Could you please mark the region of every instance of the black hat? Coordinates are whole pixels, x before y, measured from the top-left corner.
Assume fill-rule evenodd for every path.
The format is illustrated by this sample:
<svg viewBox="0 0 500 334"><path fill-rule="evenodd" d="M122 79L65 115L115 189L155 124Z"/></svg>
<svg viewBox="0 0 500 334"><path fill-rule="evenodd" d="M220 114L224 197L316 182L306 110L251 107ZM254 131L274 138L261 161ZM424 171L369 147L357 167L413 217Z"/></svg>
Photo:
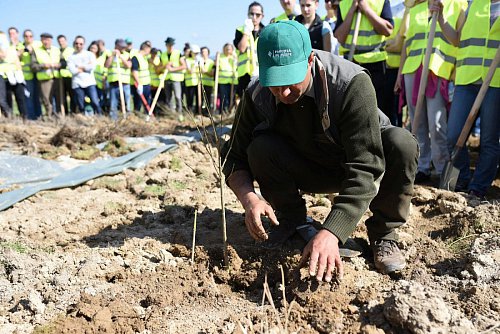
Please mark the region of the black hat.
<svg viewBox="0 0 500 334"><path fill-rule="evenodd" d="M165 41L166 44L175 44L175 39L171 37L168 37Z"/></svg>
<svg viewBox="0 0 500 334"><path fill-rule="evenodd" d="M126 42L124 41L125 40L120 38L115 40L115 45L119 47L124 48L127 46Z"/></svg>
<svg viewBox="0 0 500 334"><path fill-rule="evenodd" d="M42 38L50 38L52 39L53 37L54 36L49 33L43 33L39 36Z"/></svg>

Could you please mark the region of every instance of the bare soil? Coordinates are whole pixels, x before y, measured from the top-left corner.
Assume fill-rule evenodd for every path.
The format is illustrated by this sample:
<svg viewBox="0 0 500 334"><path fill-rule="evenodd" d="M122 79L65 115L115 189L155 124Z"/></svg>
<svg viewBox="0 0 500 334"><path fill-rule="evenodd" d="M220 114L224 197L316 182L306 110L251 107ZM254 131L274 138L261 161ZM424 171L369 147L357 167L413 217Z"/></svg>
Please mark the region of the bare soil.
<svg viewBox="0 0 500 334"><path fill-rule="evenodd" d="M484 202L465 194L448 192L428 186L416 186L410 219L400 230L400 243L409 264L399 275L380 275L374 268L363 222L358 225L354 238L366 251L359 257L345 260L345 277L341 282L321 283L309 278L304 269L299 269L300 242L281 252L264 251L249 237L245 227L242 207L232 193L226 189L225 195L229 248L229 268L223 266L220 189L210 157L202 143L180 144L178 149L160 155L144 168L92 180L81 186L39 193L0 213L0 333L360 333L496 333L500 328L500 178L496 179ZM0 124L0 149L53 159L62 154L71 154L100 142L115 139L119 147L123 136L182 133L194 129L193 124L163 119L150 123L134 118L119 123L76 117L61 123L51 122L23 123L3 120ZM334 195L306 195L309 216L320 221L328 214ZM194 263L190 262L195 212L197 225ZM270 298L263 299L265 283L269 286ZM135 148L113 153L119 156ZM89 157L106 154L99 151Z"/></svg>

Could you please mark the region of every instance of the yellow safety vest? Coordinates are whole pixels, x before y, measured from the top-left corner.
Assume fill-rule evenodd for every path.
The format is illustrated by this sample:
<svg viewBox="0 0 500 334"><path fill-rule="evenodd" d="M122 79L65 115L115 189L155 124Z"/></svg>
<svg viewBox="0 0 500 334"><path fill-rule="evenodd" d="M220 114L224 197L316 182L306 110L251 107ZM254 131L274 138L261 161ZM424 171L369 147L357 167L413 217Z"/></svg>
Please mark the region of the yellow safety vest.
<svg viewBox="0 0 500 334"><path fill-rule="evenodd" d="M234 84L235 77L234 64L234 58L231 56L221 55L219 61L218 75L219 75L218 79L220 84Z"/></svg>
<svg viewBox="0 0 500 334"><path fill-rule="evenodd" d="M121 59L122 58L118 58L120 69L120 77L123 84L130 84L130 80L131 70L130 68L126 68L124 64ZM108 81L109 83L118 82L117 63L116 64L117 57L113 57L112 65L108 69ZM131 58L128 52L124 51L123 52L127 60Z"/></svg>
<svg viewBox="0 0 500 334"><path fill-rule="evenodd" d="M401 56L400 57L400 52L395 53L389 52L387 52L387 57L386 62L389 68L399 68ZM394 26L393 30L391 34L388 38L388 40L390 40L394 39L397 34L398 34L400 26L401 26L402 18L393 18L394 22Z"/></svg>
<svg viewBox="0 0 500 334"><path fill-rule="evenodd" d="M212 87L214 86L214 77L207 74L211 72L214 67L215 64L213 60L209 58L205 59L204 60L202 78L202 82L203 86L207 86Z"/></svg>
<svg viewBox="0 0 500 334"><path fill-rule="evenodd" d="M151 83L151 79L149 71L149 66L148 62L144 56L139 52L135 54L135 56L138 60L139 64L138 76L139 80L138 84L141 85L150 85ZM134 80L132 76L131 79L131 84L135 86L135 78Z"/></svg>
<svg viewBox="0 0 500 334"><path fill-rule="evenodd" d="M104 78L107 74L108 70L104 65L107 57L106 53L104 53L96 59L96 66L94 70L94 75L96 82L97 89L98 88L102 90L104 87Z"/></svg>
<svg viewBox="0 0 500 334"><path fill-rule="evenodd" d="M199 71L199 67L200 66L196 65L196 60L190 57L186 59L186 64L187 68L185 74L185 83L186 87L188 87L197 86L199 82L199 78L200 74Z"/></svg>
<svg viewBox="0 0 500 334"><path fill-rule="evenodd" d="M23 51L23 53L21 57L21 62L23 73L25 80L33 80L34 78L34 74L31 68L31 62L32 58L30 53L26 51ZM40 41L34 41L32 45L32 48L38 48L42 46ZM23 43L23 49L25 49L25 45Z"/></svg>
<svg viewBox="0 0 500 334"><path fill-rule="evenodd" d="M241 77L247 74L252 76L254 72L258 71L257 54L257 44L258 38L254 40L253 33L248 36L249 39L248 44L246 51L242 53L237 50L238 58L238 65L237 69L238 77ZM236 29L243 34L244 30L244 25Z"/></svg>
<svg viewBox="0 0 500 334"><path fill-rule="evenodd" d="M409 13L410 17L409 22L405 45L407 57L401 73L406 74L415 72L423 62L425 53L427 46L427 40L431 22L429 19L428 2L423 2L412 7ZM434 74L449 81L456 61L457 48L447 41L443 34L439 24L436 24L436 30L430 59L429 68ZM463 5L460 1L450 0L443 0L443 11L444 19L453 27L455 27L460 13L460 9Z"/></svg>
<svg viewBox="0 0 500 334"><path fill-rule="evenodd" d="M289 19L286 13L287 12L283 12L283 13L278 16L277 16L273 19L273 23L281 21L288 21ZM293 15L293 18L295 18L295 15Z"/></svg>
<svg viewBox="0 0 500 334"><path fill-rule="evenodd" d="M360 64L377 62L385 60L387 56L384 49L385 43L385 36L378 34L366 16L362 14L361 18L360 27L354 54L354 60ZM350 30L344 44L340 46L339 51L340 55L348 55L351 46L355 28L356 14L355 14L352 21ZM369 7L379 16L381 15L384 3L384 0L368 0ZM352 0L342 0L339 5L343 21L352 5Z"/></svg>
<svg viewBox="0 0 500 334"><path fill-rule="evenodd" d="M17 47L13 45L10 45L5 51L5 57L4 59L0 61L0 74L1 74L3 78L7 78L7 74L8 72L12 72L16 70L17 56Z"/></svg>
<svg viewBox="0 0 500 334"><path fill-rule="evenodd" d="M160 64L160 53L158 53L156 57L154 59L152 63L148 61L148 65L151 81L151 86L154 87L162 87L162 83L160 82L160 78L158 74L156 73L155 66L159 66Z"/></svg>
<svg viewBox="0 0 500 334"><path fill-rule="evenodd" d="M70 55L71 55L74 53L74 49L72 47L68 47L62 51L62 58L67 61ZM62 68L64 69L60 69L60 73L61 77L66 78L70 78L72 77L72 73L66 68Z"/></svg>
<svg viewBox="0 0 500 334"><path fill-rule="evenodd" d="M34 48L34 52L36 56L38 64L43 64L60 63L60 51L58 48L52 47L47 51L43 46L39 48ZM40 69L36 74L37 80L44 81L49 80L55 78L60 78L59 70L49 69Z"/></svg>
<svg viewBox="0 0 500 334"><path fill-rule="evenodd" d="M457 54L456 76L455 83L458 85L465 85L473 83L479 80L484 80L487 74L490 65L500 43L500 21L498 18L490 29L490 0L473 0L469 9L466 21L462 29L459 47ZM500 88L500 69L497 67L489 87Z"/></svg>
<svg viewBox="0 0 500 334"><path fill-rule="evenodd" d="M161 56L160 60L161 58L162 65L166 65L168 62L172 62L173 66L177 67L181 65L180 58L181 58L181 54L179 50L173 50L169 57L167 51L162 52ZM184 71L177 71L175 72L169 72L167 75L166 80L177 81L175 82L180 82L184 81Z"/></svg>

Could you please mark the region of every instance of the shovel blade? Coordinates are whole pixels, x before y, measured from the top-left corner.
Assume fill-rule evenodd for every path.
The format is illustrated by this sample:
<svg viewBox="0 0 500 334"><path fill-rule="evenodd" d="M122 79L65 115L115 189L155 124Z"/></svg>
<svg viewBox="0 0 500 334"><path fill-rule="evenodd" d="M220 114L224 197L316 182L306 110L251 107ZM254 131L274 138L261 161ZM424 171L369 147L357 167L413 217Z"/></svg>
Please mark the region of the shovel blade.
<svg viewBox="0 0 500 334"><path fill-rule="evenodd" d="M443 170L440 181L439 188L451 191L454 191L455 189L459 174L460 170L452 165L451 161L446 163L445 167Z"/></svg>

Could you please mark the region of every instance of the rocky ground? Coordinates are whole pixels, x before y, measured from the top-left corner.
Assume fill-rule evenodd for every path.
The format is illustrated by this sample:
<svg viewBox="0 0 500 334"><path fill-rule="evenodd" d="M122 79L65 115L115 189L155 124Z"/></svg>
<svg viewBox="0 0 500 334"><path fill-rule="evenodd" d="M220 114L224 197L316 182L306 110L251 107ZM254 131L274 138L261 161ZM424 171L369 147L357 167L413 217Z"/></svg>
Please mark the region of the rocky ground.
<svg viewBox="0 0 500 334"><path fill-rule="evenodd" d="M299 269L300 250L291 248L280 253L260 250L246 232L241 206L231 192L225 191L229 266L224 269L220 199L220 188L211 159L203 143L191 143L157 156L143 169L129 170L114 176L105 176L72 188L41 192L0 213L0 333L371 333L497 333L500 329L500 178L496 180L485 201L427 186L416 186L410 220L400 231L400 243L409 264L401 273L390 277L375 272L367 243L365 226L361 221L353 237L365 250L361 256L345 260L345 276L342 281L328 284L309 279L304 270ZM194 129L192 121L182 124L168 119L147 123L134 117L117 124L97 119L73 118L63 122L22 123L14 121L0 121L0 150L54 159L63 154L89 160L103 154L120 155L136 149L123 143L123 136L181 133ZM320 221L328 214L334 195L306 195L309 216ZM95 150L93 144L108 140L114 143L104 152ZM196 245L193 263L191 251L194 221L196 221Z"/></svg>

